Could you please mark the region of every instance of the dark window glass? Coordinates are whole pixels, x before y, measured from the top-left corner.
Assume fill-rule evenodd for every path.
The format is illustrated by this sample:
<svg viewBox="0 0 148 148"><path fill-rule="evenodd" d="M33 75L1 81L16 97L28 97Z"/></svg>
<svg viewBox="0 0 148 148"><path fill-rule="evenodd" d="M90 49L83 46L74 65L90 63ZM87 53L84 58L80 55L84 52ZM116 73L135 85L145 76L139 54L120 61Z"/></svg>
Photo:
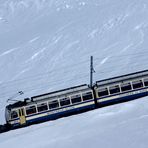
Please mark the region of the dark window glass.
<svg viewBox="0 0 148 148"><path fill-rule="evenodd" d="M40 112L48 110L47 104L46 103L42 103L42 104L37 105L38 112Z"/></svg>
<svg viewBox="0 0 148 148"><path fill-rule="evenodd" d="M133 88L134 89L140 88L143 87L143 84L141 80L137 80L139 81L134 81L132 82Z"/></svg>
<svg viewBox="0 0 148 148"><path fill-rule="evenodd" d="M63 98L65 99L60 99L60 104L61 106L65 106L70 104L70 99L68 98Z"/></svg>
<svg viewBox="0 0 148 148"><path fill-rule="evenodd" d="M26 115L24 113L24 109L21 109L22 115L22 116Z"/></svg>
<svg viewBox="0 0 148 148"><path fill-rule="evenodd" d="M71 100L72 104L81 102L81 96L79 95L75 95L77 96L71 96Z"/></svg>
<svg viewBox="0 0 148 148"><path fill-rule="evenodd" d="M129 83L124 83L126 84L121 84L121 90L124 91L128 91L132 89L131 86L131 84Z"/></svg>
<svg viewBox="0 0 148 148"><path fill-rule="evenodd" d="M98 96L100 97L109 95L108 90L107 88L101 88L103 89L99 89L98 92Z"/></svg>
<svg viewBox="0 0 148 148"><path fill-rule="evenodd" d="M19 109L19 116L22 116L21 109Z"/></svg>
<svg viewBox="0 0 148 148"><path fill-rule="evenodd" d="M118 85L114 86L113 86L109 88L110 94L113 94L121 92L120 91L120 89Z"/></svg>
<svg viewBox="0 0 148 148"><path fill-rule="evenodd" d="M14 119L18 117L17 111L12 111L11 114L11 119Z"/></svg>
<svg viewBox="0 0 148 148"><path fill-rule="evenodd" d="M148 78L144 79L144 85L147 86L148 86Z"/></svg>
<svg viewBox="0 0 148 148"><path fill-rule="evenodd" d="M33 114L37 112L36 109L36 107L34 106L29 106L31 107L26 107L26 114L28 115Z"/></svg>
<svg viewBox="0 0 148 148"><path fill-rule="evenodd" d="M83 101L92 99L93 98L92 93L93 92L87 92L82 94Z"/></svg>
<svg viewBox="0 0 148 148"><path fill-rule="evenodd" d="M24 116L24 109L22 108L17 110L19 111L19 116Z"/></svg>
<svg viewBox="0 0 148 148"><path fill-rule="evenodd" d="M59 107L59 103L58 100L54 100L56 101L49 102L49 109L59 108L57 107Z"/></svg>

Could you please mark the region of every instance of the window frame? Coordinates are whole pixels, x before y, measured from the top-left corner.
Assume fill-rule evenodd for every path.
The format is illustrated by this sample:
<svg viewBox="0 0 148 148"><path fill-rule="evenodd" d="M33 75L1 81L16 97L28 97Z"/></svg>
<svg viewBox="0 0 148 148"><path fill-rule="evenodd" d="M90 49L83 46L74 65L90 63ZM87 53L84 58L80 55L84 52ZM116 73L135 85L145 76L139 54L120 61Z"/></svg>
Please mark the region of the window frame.
<svg viewBox="0 0 148 148"><path fill-rule="evenodd" d="M147 77L143 79L143 83L146 88L147 86L148 88L148 85L145 85L147 83L148 84L148 77ZM147 80L147 81L146 82L146 80Z"/></svg>
<svg viewBox="0 0 148 148"><path fill-rule="evenodd" d="M97 96L100 98L101 97L109 96L110 95L109 88L108 87L102 87L103 88L97 89ZM104 95L101 95L101 96L99 95L100 92L102 93L102 92L107 92L107 94ZM101 90L104 90L104 91L101 91ZM99 91L100 90L100 91Z"/></svg>
<svg viewBox="0 0 148 148"><path fill-rule="evenodd" d="M49 109L47 102L44 102L37 104L37 109L38 112L41 112L48 111ZM40 111L39 110L38 108L41 107L45 106L46 104L47 109L46 110L42 110ZM44 104L44 105L43 106L43 104Z"/></svg>
<svg viewBox="0 0 148 148"><path fill-rule="evenodd" d="M47 102L49 110L51 110L56 109L60 107L59 99L54 99L56 100L48 101L48 104ZM57 102L58 106L54 107L51 108L50 105L52 104L56 104Z"/></svg>
<svg viewBox="0 0 148 148"><path fill-rule="evenodd" d="M94 99L93 92L91 91L85 91L87 92L82 92L82 99L83 101L88 101ZM91 93L92 98L90 99L86 99L86 100L83 98L83 94L87 94L87 93ZM87 96L89 95L85 95Z"/></svg>
<svg viewBox="0 0 148 148"><path fill-rule="evenodd" d="M133 88L131 82L125 82L120 84L121 92L125 92L133 90ZM127 89L123 90L123 88L128 87L130 86L130 89Z"/></svg>
<svg viewBox="0 0 148 148"><path fill-rule="evenodd" d="M59 103L61 107L68 106L72 104L71 101L70 97L68 96L69 97L64 97L59 99ZM69 101L69 104L62 104L60 103L66 101L64 102ZM63 101L62 102L62 100L63 100Z"/></svg>
<svg viewBox="0 0 148 148"><path fill-rule="evenodd" d="M142 88L144 87L143 82L140 78L139 80L136 80L132 81L132 87L133 89L137 89ZM133 86L135 85L139 85L138 84L142 84L142 86L138 87ZM138 82L139 82L140 83L138 83ZM134 87L135 87L136 88L134 88Z"/></svg>
<svg viewBox="0 0 148 148"><path fill-rule="evenodd" d="M25 112L27 116L30 115L32 115L38 113L37 106L36 104L28 106L25 107ZM29 113L28 115L27 110L27 108L33 107L34 106L34 107L36 111L37 112Z"/></svg>
<svg viewBox="0 0 148 148"><path fill-rule="evenodd" d="M77 94L70 96L71 104L77 104L81 102L82 102L82 96L79 92L79 94ZM73 102L73 100L77 99L80 98L81 101ZM78 95L79 97L77 97Z"/></svg>
<svg viewBox="0 0 148 148"><path fill-rule="evenodd" d="M111 95L121 93L120 85L118 83L117 85L113 85L109 86L109 94ZM110 91L116 90L117 89L120 91L116 92L112 92Z"/></svg>

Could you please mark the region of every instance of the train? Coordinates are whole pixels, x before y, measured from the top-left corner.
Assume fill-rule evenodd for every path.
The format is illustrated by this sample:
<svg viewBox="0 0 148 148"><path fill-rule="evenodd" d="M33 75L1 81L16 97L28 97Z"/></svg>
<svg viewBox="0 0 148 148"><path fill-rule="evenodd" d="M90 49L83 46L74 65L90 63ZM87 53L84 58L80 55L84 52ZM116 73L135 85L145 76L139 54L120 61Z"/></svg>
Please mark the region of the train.
<svg viewBox="0 0 148 148"><path fill-rule="evenodd" d="M5 109L5 114L6 124L0 126L0 133L14 129L19 128L30 125L47 121L54 120L59 118L77 114L98 108L114 104L132 100L143 97L148 95L148 70L143 70L145 71L141 71L120 76L102 80L95 82L92 87L86 84L81 85L48 93L43 94L31 97L32 98L26 98L22 101L18 101L12 104L7 105Z"/></svg>

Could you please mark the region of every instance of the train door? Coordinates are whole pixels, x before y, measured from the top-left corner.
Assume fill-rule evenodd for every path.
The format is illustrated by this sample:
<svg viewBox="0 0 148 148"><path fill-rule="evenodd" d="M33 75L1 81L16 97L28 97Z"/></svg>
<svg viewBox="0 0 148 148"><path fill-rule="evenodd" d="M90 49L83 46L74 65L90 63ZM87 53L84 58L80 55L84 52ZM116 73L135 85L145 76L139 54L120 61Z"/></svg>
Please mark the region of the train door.
<svg viewBox="0 0 148 148"><path fill-rule="evenodd" d="M22 109L19 109L19 115L20 121L20 125L22 125L26 124L26 120L25 115L24 108L20 108Z"/></svg>

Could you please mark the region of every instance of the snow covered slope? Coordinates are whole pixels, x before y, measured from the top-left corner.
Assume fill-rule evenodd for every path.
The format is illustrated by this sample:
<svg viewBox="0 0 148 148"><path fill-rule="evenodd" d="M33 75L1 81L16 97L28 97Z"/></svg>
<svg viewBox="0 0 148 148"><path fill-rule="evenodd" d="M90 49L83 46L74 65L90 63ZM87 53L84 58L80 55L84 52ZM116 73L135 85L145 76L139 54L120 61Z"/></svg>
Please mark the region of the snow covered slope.
<svg viewBox="0 0 148 148"><path fill-rule="evenodd" d="M13 147L18 148L66 148L83 148L81 147L90 148L95 148L99 147L104 148L126 148L124 147L133 148L147 148L147 144L148 130L147 126L148 118L148 97L142 99L122 104L95 110L82 114L56 120L57 121L48 122L41 124L31 126L23 129L19 129L6 133L0 134L0 147L5 148Z"/></svg>
<svg viewBox="0 0 148 148"><path fill-rule="evenodd" d="M15 98L19 100L27 97L84 83L89 83L89 59L92 54L94 56L95 74L95 80L98 80L141 70L148 69L147 63L148 51L147 49L148 45L148 0L70 0L0 0L0 91L0 123L4 123L4 109L8 99L16 95L18 91L23 91L24 95ZM119 145L124 136L126 145L131 144L130 137L134 142L134 135L136 138L136 142L131 147L138 143L138 139L142 137L138 134L143 134L143 139L147 136L145 132L146 124L146 115L142 119L137 116L140 104L147 104L147 97L144 100L132 102L109 108L105 109L106 114L112 114L112 116L98 117L101 111L95 111L80 115L80 116L61 119L57 121L29 127L25 129L14 131L0 135L1 138L0 147L8 147L9 144L15 143L15 147L22 146L28 139L32 139L37 136L37 141L45 147L51 144L52 147L56 147L55 142L68 146L73 143L74 146L81 147L85 140L91 139L94 147L96 147L100 144L104 145L107 139L114 142L106 143L105 148L110 146L106 144L116 145L115 141L117 138ZM71 128L75 129L69 132L71 141L68 143L64 142L68 138L64 130ZM140 109L140 116L145 115L147 111L146 107ZM138 147L147 145L146 139L140 141ZM121 124L124 118L126 123L120 126L118 134L116 128L121 121ZM122 112L118 111L115 115L111 113L116 112L116 108L123 111L125 117L122 118ZM106 133L110 122L112 126L110 133ZM90 132L90 136L88 133L92 125L94 132ZM23 142L16 143L20 136ZM84 125L79 125L81 117ZM39 138L48 135L45 140ZM69 128L66 123L72 123ZM125 134L125 131L130 131L130 134ZM30 147L37 147L37 145L31 145ZM93 120L87 121L92 116ZM55 129L55 136L52 134ZM86 134L82 132L86 130ZM75 139L77 143L71 139ZM116 115L119 117L116 120ZM80 132L77 131L77 126ZM79 142L78 137L81 137ZM7 138L11 141L6 141ZM136 124L134 121L136 117ZM100 126L94 127L98 124ZM58 131L60 129L60 135ZM142 127L137 127L138 125Z"/></svg>

